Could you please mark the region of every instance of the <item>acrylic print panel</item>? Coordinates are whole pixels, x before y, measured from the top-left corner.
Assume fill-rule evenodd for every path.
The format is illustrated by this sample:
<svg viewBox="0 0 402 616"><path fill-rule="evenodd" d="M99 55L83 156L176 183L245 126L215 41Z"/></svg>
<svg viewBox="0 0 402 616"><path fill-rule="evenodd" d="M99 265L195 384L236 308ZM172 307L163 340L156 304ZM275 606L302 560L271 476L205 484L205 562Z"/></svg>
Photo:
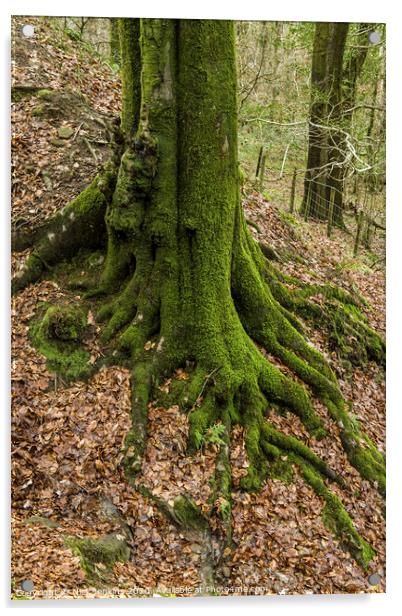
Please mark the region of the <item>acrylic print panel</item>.
<svg viewBox="0 0 402 616"><path fill-rule="evenodd" d="M379 593L385 590L384 496L385 492L385 270L385 28L384 24L202 21L28 16L12 18L12 197L13 293L12 390L12 597L36 599L358 593Z"/></svg>

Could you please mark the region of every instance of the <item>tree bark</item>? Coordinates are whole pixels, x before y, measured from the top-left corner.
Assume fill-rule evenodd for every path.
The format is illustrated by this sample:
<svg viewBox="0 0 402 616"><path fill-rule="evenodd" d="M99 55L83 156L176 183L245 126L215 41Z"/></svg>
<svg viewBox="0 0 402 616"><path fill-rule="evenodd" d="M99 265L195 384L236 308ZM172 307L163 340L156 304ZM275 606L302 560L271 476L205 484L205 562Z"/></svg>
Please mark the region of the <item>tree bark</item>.
<svg viewBox="0 0 402 616"><path fill-rule="evenodd" d="M109 33L110 49L110 60L112 64L119 65L120 63L120 47L117 20L116 18L110 18L110 29Z"/></svg>
<svg viewBox="0 0 402 616"><path fill-rule="evenodd" d="M365 23L361 23L358 28L357 35L357 43L355 48L350 51L343 73L343 77L342 126L343 130L350 134L352 133L353 123L354 108L356 104L356 94L358 81L366 59L368 51L368 36L369 24ZM345 165L340 168L340 194L342 198L345 192L345 185L346 175L350 167ZM338 198L340 202L340 207L343 207L342 199Z"/></svg>
<svg viewBox="0 0 402 616"><path fill-rule="evenodd" d="M319 220L327 220L329 209L329 198L332 187L335 191L334 215L333 223L343 227L342 210L342 168L345 156L342 146L344 137L339 125L342 114L342 97L343 57L348 27L347 23L338 23L318 22L316 25L313 49L311 79L311 97L307 165L304 188L304 196L300 212L307 215Z"/></svg>

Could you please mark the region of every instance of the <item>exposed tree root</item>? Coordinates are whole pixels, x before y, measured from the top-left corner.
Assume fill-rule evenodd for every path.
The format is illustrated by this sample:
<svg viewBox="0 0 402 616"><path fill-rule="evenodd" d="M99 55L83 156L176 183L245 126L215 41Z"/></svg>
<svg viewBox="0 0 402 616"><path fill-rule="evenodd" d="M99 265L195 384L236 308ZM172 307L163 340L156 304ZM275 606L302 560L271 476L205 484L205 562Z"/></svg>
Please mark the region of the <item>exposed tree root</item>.
<svg viewBox="0 0 402 616"><path fill-rule="evenodd" d="M44 228L44 233L35 244L33 251L23 266L17 273L12 282L12 292L14 293L39 280L43 274L61 261L73 257L81 247L94 250L105 244L106 227L104 222L108 196L113 189L114 179L113 173L102 177L98 177L76 198L50 221Z"/></svg>
<svg viewBox="0 0 402 616"><path fill-rule="evenodd" d="M146 250L135 259L135 268L118 294L101 308L97 317L107 321L101 336L103 342L116 339L116 347L132 358L132 426L126 440L125 468L127 476L132 482L140 470L146 442L147 408L158 382L187 360L192 364L191 378L178 384L174 393L189 415L190 428L188 446L190 451L202 447L207 430L218 423L224 427L213 492L214 510L221 520L228 544L231 536L231 475L229 455L231 425L240 423L245 429L245 442L250 465L240 484L244 490L258 490L270 474L291 474L291 464L298 466L306 480L326 503L324 520L361 565L366 567L372 555L371 549L359 536L341 502L327 487L324 480L335 481L344 489L345 481L308 447L296 438L282 434L269 423L269 416L272 406L280 406L297 415L314 438L325 436L323 424L314 411L307 389L287 376L263 357L253 341L260 344L292 370L325 404L332 419L337 423L342 443L349 460L364 478L375 483L381 492L385 493L385 465L382 457L349 414L338 387L335 375L323 357L305 338L302 325L290 310L305 316L325 310L305 298L318 292L351 306L357 305L353 297L334 287L306 287L292 294L267 265L263 256L248 234L242 234L233 258L231 291L234 302L232 309L223 305L220 330L199 333L193 339L192 353L188 354L172 322L161 321L161 272ZM89 230L104 213L106 200L94 181L89 190L91 217L83 218ZM18 277L15 290L36 279L30 264L39 257L32 256L23 275ZM57 260L50 238L33 253L46 256L53 263ZM376 337L355 309L350 314L360 331ZM83 196L71 204L60 220L77 220L70 214L82 208ZM69 256L80 241L72 239L67 248Z"/></svg>
<svg viewBox="0 0 402 616"><path fill-rule="evenodd" d="M217 560L212 544L212 534L207 518L194 503L189 495L184 495L177 497L172 505L161 498L156 496L144 485L136 486L142 494L152 500L158 508L167 518L183 535L188 540L199 545L200 551L200 560L199 569L200 587L199 596L206 596L214 594L215 580L215 564Z"/></svg>
<svg viewBox="0 0 402 616"><path fill-rule="evenodd" d="M236 239L231 246L216 253L217 275L212 281L209 251L215 240L200 235L197 225L183 208L181 219L169 199L176 200L175 185L163 185L163 173L168 169L171 178L174 155L158 161L158 153L151 135L144 130L135 140L129 141L122 156L117 144L114 160L87 189L50 222L26 264L13 280L13 290L17 291L38 279L61 259L70 258L81 248L98 248L107 239L106 261L99 282L86 293L86 301L103 294L105 300L97 315L98 321L105 321L100 341L129 359L132 365L132 426L126 439L125 464L126 477L133 482L141 468L146 441L148 405L157 392L158 383L180 366L187 366L191 378L176 384L172 393L189 416L189 451L202 447L208 431L218 424L223 428L213 490L213 509L221 520L226 542L231 539L231 472L229 456L231 426L235 424L243 425L250 467L240 486L246 490L258 490L270 474L291 477L293 464L299 467L305 479L325 502L325 521L361 564L367 567L372 551L359 536L341 503L327 487L325 481L332 481L345 488L344 481L318 456L298 439L282 434L271 425L268 415L278 406L297 415L313 438L322 438L325 434L323 423L314 410L308 389L285 374L265 358L256 345L260 345L284 364L322 401L338 428L342 444L350 462L362 476L376 485L381 493L385 493L385 465L382 457L349 413L333 371L323 356L307 339L302 319L323 326L342 353L351 356L350 341L352 337L360 359L371 358L382 364L384 357L384 343L368 325L361 311L363 300L333 286L303 285L277 271L250 234L239 202L234 211L233 232ZM319 295L324 298L320 305L309 298ZM225 273L225 263L232 264L229 279Z"/></svg>

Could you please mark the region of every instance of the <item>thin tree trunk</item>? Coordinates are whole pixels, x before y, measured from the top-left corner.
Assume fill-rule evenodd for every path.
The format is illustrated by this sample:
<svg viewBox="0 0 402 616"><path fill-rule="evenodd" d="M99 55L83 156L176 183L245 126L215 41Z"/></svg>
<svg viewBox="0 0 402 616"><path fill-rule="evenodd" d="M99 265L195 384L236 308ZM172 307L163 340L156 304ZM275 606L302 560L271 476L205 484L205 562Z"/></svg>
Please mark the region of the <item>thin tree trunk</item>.
<svg viewBox="0 0 402 616"><path fill-rule="evenodd" d="M109 33L110 49L110 59L111 63L116 65L120 64L120 47L118 29L118 23L116 18L110 18L110 29Z"/></svg>

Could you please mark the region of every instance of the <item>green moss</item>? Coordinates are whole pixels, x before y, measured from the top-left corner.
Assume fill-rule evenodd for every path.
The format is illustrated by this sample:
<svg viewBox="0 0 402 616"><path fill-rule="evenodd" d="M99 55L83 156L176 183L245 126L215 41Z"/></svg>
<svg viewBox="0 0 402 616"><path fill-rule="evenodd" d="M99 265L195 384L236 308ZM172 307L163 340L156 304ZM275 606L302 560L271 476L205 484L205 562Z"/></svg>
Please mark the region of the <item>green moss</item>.
<svg viewBox="0 0 402 616"><path fill-rule="evenodd" d="M45 107L42 105L38 105L34 107L30 110L31 117L32 116L37 117L44 115L45 111Z"/></svg>
<svg viewBox="0 0 402 616"><path fill-rule="evenodd" d="M216 416L217 416L214 396L210 395L205 399L200 406L195 407L189 414L189 427L188 450L190 452L200 449L205 442L206 438L206 432L213 423Z"/></svg>
<svg viewBox="0 0 402 616"><path fill-rule="evenodd" d="M96 539L68 537L65 541L67 546L79 557L81 567L90 581L96 583L105 583L110 579L115 562L126 562L130 556L130 550L123 538L112 533Z"/></svg>
<svg viewBox="0 0 402 616"><path fill-rule="evenodd" d="M111 189L114 184L114 175L106 172L98 177L77 197L49 221L40 240L35 245L34 250L22 268L16 275L12 282L12 292L16 292L36 281L56 264L66 259L74 257L79 249L84 248L88 250L100 249L105 240L105 216L107 201Z"/></svg>
<svg viewBox="0 0 402 616"><path fill-rule="evenodd" d="M48 308L43 318L41 325L41 331L46 338L64 341L81 341L86 325L86 314L80 307L69 305L53 305Z"/></svg>
<svg viewBox="0 0 402 616"><path fill-rule="evenodd" d="M385 343L381 338L368 324L367 319L360 308L368 306L368 302L355 290L353 294L333 285L306 285L292 296L285 291L275 290L278 300L304 318L323 328L327 334L331 348L337 352L341 358L354 364L364 366L370 358L380 365L385 365ZM323 295L326 301L321 305L305 299L314 295Z"/></svg>
<svg viewBox="0 0 402 616"><path fill-rule="evenodd" d="M340 481L336 474L329 468L325 462L306 445L294 436L284 434L275 428L268 422L264 422L262 429L262 435L266 442L262 445L269 455L271 452L277 458L276 453L276 449L290 456L289 462L292 462L294 454L304 459L318 471L325 476L333 480ZM274 446L274 450L268 448L269 445Z"/></svg>
<svg viewBox="0 0 402 616"><path fill-rule="evenodd" d="M241 488L246 491L251 492L257 492L262 488L263 479L260 472L253 466L249 466L247 470L247 475L241 478L240 483Z"/></svg>
<svg viewBox="0 0 402 616"><path fill-rule="evenodd" d="M205 531L209 529L208 520L189 496L180 496L175 499L172 512L171 513L177 524L178 524L183 528L188 530Z"/></svg>
<svg viewBox="0 0 402 616"><path fill-rule="evenodd" d="M12 102L18 102L25 98L33 96L38 94L38 88L34 86L28 86L16 85L11 88L11 98Z"/></svg>
<svg viewBox="0 0 402 616"><path fill-rule="evenodd" d="M277 403L287 408L300 417L308 431L317 438L321 438L325 436L325 430L321 421L315 412L305 388L296 383L284 375L279 369L274 366L267 364L261 374L260 379L260 384L264 392L273 403Z"/></svg>
<svg viewBox="0 0 402 616"><path fill-rule="evenodd" d="M144 445L144 434L133 427L128 433L125 439L124 454L124 465L126 478L133 480L141 469L142 463L142 456Z"/></svg>
<svg viewBox="0 0 402 616"><path fill-rule="evenodd" d="M92 371L92 367L90 363L90 353L80 344L86 325L86 314L81 308L61 305L53 306L45 305L47 308L43 316L35 317L30 324L30 336L33 344L38 351L46 357L49 371L54 372L69 380L88 377Z"/></svg>
<svg viewBox="0 0 402 616"><path fill-rule="evenodd" d="M276 459L269 467L269 476L274 479L278 479L287 484L292 483L294 479L294 475L292 465L289 461L281 459Z"/></svg>
<svg viewBox="0 0 402 616"><path fill-rule="evenodd" d="M140 58L140 20L131 18L129 19L117 19L117 25L120 49L122 87L122 118L121 122L123 130L127 135L134 135L138 127L140 107L140 99L141 95L140 82L141 67Z"/></svg>
<svg viewBox="0 0 402 616"><path fill-rule="evenodd" d="M47 100L51 100L54 94L55 93L51 90L47 89L39 89L41 90L37 91L36 96L39 98Z"/></svg>
<svg viewBox="0 0 402 616"><path fill-rule="evenodd" d="M340 500L336 495L329 491L319 474L310 467L304 463L299 461L298 463L301 469L304 479L309 483L319 497L320 496L325 502L325 506L322 513L322 519L327 528L332 531L339 540L343 548L348 550L362 568L367 569L369 564L375 556L375 551L359 534L356 530L351 519Z"/></svg>

